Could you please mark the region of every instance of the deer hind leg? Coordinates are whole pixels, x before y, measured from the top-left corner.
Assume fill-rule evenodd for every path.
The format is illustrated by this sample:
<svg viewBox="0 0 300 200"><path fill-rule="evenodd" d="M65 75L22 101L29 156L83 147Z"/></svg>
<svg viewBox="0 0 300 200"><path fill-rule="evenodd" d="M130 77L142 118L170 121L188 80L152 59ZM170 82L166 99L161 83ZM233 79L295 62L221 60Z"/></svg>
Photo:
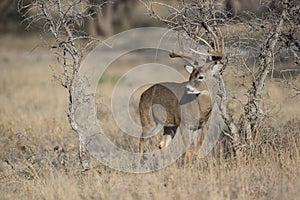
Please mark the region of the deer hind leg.
<svg viewBox="0 0 300 200"><path fill-rule="evenodd" d="M168 146L174 137L177 129L177 127L164 127L164 131L163 136L159 144L159 149L162 149Z"/></svg>
<svg viewBox="0 0 300 200"><path fill-rule="evenodd" d="M142 134L140 138L139 145L139 153L144 153L144 146L143 148L144 143L147 138L148 137L149 137L155 134L160 128L160 126L153 121L151 124L151 125L141 127L143 128Z"/></svg>
<svg viewBox="0 0 300 200"><path fill-rule="evenodd" d="M157 126L157 124L153 118L152 112L150 108L149 112L148 112L141 114L141 118L142 132L139 143L139 153L142 154L144 153L144 146L145 138L149 137L155 133Z"/></svg>

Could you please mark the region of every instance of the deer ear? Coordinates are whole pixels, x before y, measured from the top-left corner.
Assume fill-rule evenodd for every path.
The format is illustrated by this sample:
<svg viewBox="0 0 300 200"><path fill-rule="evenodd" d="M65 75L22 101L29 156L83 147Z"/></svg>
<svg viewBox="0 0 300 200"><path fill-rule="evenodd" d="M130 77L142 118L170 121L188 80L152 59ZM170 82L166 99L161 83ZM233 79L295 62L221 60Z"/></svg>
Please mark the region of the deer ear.
<svg viewBox="0 0 300 200"><path fill-rule="evenodd" d="M190 75L194 69L194 67L189 65L186 65L184 66L186 70Z"/></svg>

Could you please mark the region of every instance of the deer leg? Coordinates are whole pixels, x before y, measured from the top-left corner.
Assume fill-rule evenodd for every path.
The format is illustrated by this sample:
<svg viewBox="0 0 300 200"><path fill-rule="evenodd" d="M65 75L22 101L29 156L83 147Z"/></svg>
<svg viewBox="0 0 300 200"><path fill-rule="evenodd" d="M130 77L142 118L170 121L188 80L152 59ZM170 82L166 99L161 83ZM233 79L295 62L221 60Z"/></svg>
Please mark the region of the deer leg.
<svg viewBox="0 0 300 200"><path fill-rule="evenodd" d="M154 133L152 132L155 132L157 126L155 122L153 120L151 124L151 125L141 127L143 128L142 134L139 141L139 153L142 154L144 153L144 149L143 145L144 147L145 138L150 136Z"/></svg>
<svg viewBox="0 0 300 200"><path fill-rule="evenodd" d="M145 138L141 137L139 143L139 153L142 154L143 154L143 149L144 139Z"/></svg>
<svg viewBox="0 0 300 200"><path fill-rule="evenodd" d="M171 135L163 135L161 140L159 144L159 149L162 149L169 145L169 144L172 139Z"/></svg>

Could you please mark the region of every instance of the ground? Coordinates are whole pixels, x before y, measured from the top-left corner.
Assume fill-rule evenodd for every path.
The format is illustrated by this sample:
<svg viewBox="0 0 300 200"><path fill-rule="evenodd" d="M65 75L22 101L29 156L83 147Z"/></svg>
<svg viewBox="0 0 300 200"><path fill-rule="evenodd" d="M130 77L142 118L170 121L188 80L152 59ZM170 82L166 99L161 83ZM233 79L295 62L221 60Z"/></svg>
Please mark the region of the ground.
<svg viewBox="0 0 300 200"><path fill-rule="evenodd" d="M184 158L170 166L159 171L145 174L130 174L111 169L94 160L92 162L92 169L86 172L82 172L78 158L77 141L77 136L70 128L66 115L68 101L66 92L53 78L52 68L56 69L57 65L53 56L48 50L38 34L21 36L9 35L0 35L0 183L1 199L298 199L300 195L300 140L299 101L289 98L288 93L278 82L267 83L265 106L272 107L270 118L266 122L261 131L267 139L261 142L261 147L249 157L239 156L226 159L217 159L210 157L203 159L195 159L191 162L184 162ZM131 61L142 59L133 55L123 66L114 68L105 75L103 82L103 90L98 92L98 102L101 109L101 97L105 97L102 103L106 105L110 98L110 92L118 77L130 67ZM124 138L115 138L116 142L124 146L129 145L135 152L137 147L137 141L123 141ZM110 131L112 139L118 130L111 122L106 124L104 128ZM243 90L230 90L229 95L238 96L243 100ZM240 109L235 102L230 102L229 108L237 111ZM233 88L237 83L227 76L228 85ZM98 112L104 117L106 113L105 109ZM175 62L177 68L181 65Z"/></svg>

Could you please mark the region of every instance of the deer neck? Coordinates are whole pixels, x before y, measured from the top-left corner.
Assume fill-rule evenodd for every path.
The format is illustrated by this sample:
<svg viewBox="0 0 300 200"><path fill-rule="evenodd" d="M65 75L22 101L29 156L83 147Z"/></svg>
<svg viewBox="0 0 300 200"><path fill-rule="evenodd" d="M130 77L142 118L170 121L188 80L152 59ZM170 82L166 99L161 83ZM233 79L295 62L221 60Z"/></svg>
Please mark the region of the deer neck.
<svg viewBox="0 0 300 200"><path fill-rule="evenodd" d="M222 81L222 77L220 73L210 73L206 78L206 83L210 96L212 104L214 100L215 99L218 92L219 88L220 81Z"/></svg>

